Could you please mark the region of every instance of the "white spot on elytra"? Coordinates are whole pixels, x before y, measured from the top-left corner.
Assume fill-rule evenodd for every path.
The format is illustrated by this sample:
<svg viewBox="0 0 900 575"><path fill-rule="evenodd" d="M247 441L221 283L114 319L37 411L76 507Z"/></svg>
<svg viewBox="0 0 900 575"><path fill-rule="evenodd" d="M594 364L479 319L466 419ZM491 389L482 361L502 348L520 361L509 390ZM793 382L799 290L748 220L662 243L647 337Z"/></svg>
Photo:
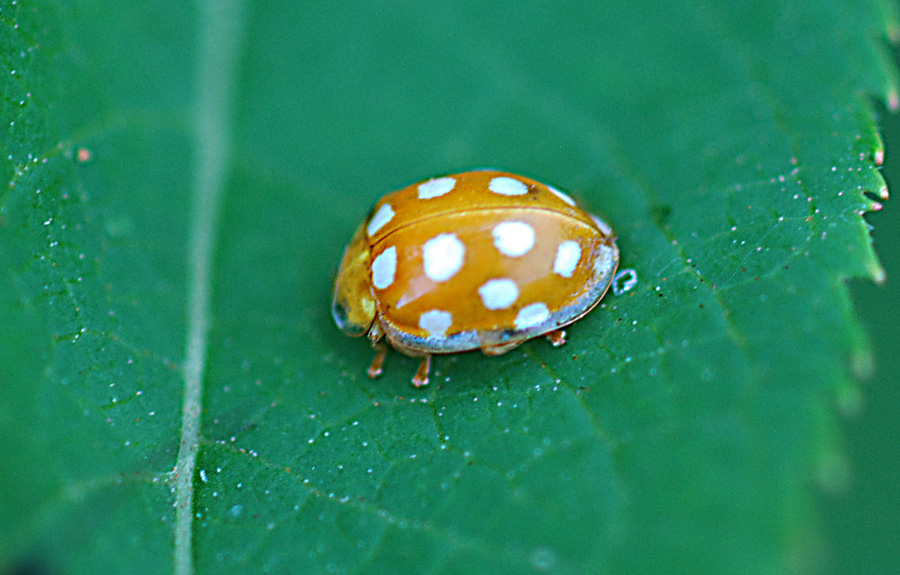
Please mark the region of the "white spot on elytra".
<svg viewBox="0 0 900 575"><path fill-rule="evenodd" d="M456 181L450 177L442 178L431 180L421 184L418 187L418 199L430 199L442 196L448 193L454 188Z"/></svg>
<svg viewBox="0 0 900 575"><path fill-rule="evenodd" d="M617 252L610 246L604 244L599 247L598 255L593 266L595 275L604 275L611 274L618 262Z"/></svg>
<svg viewBox="0 0 900 575"><path fill-rule="evenodd" d="M454 234L440 234L425 243L423 247L423 258L425 274L431 279L437 282L443 282L454 276L462 267L465 251L462 243Z"/></svg>
<svg viewBox="0 0 900 575"><path fill-rule="evenodd" d="M452 313L435 309L421 314L419 321L419 326L428 332L429 336L443 336L452 324Z"/></svg>
<svg viewBox="0 0 900 575"><path fill-rule="evenodd" d="M374 286L379 289L384 289L388 287L393 283L396 270L397 258L396 248L392 246L385 250L379 255L375 259L372 264L372 278Z"/></svg>
<svg viewBox="0 0 900 575"><path fill-rule="evenodd" d="M551 186L548 186L549 191L558 197L571 206L575 206L576 202L569 195L562 192L558 190Z"/></svg>
<svg viewBox="0 0 900 575"><path fill-rule="evenodd" d="M608 237L613 235L613 231L611 227L605 221L594 215L590 213L590 216L594 222L603 234Z"/></svg>
<svg viewBox="0 0 900 575"><path fill-rule="evenodd" d="M533 247L535 240L535 233L532 227L524 222L514 221L499 223L493 230L494 244L499 251L507 256L516 257L524 255Z"/></svg>
<svg viewBox="0 0 900 575"><path fill-rule="evenodd" d="M497 194L508 196L514 196L523 195L528 192L528 188L522 181L507 177L497 177L492 179L488 186L489 190Z"/></svg>
<svg viewBox="0 0 900 575"><path fill-rule="evenodd" d="M369 222L367 228L367 232L369 236L373 235L392 219L395 214L392 208L389 204L383 204L379 210L375 214Z"/></svg>
<svg viewBox="0 0 900 575"><path fill-rule="evenodd" d="M549 316L549 311L546 305L542 303L535 303L522 308L518 313L514 321L514 323L517 329L525 329L539 324L545 321Z"/></svg>
<svg viewBox="0 0 900 575"><path fill-rule="evenodd" d="M561 243L558 247L553 269L554 273L567 278L571 277L576 268L581 256L581 249L579 245L576 241L569 240Z"/></svg>
<svg viewBox="0 0 900 575"><path fill-rule="evenodd" d="M506 278L489 280L478 289L479 294L485 307L490 310L496 310L507 309L517 300L519 293L518 288L513 280Z"/></svg>

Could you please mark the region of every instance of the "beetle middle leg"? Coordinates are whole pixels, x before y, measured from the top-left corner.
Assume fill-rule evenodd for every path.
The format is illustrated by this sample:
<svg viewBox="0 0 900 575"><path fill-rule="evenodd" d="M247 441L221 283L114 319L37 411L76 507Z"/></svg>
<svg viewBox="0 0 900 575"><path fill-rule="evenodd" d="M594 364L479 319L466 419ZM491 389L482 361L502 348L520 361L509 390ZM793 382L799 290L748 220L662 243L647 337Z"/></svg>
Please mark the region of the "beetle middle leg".
<svg viewBox="0 0 900 575"><path fill-rule="evenodd" d="M429 381L428 375L430 370L431 356L430 354L424 355L417 371L412 380L413 385L418 388L428 385Z"/></svg>

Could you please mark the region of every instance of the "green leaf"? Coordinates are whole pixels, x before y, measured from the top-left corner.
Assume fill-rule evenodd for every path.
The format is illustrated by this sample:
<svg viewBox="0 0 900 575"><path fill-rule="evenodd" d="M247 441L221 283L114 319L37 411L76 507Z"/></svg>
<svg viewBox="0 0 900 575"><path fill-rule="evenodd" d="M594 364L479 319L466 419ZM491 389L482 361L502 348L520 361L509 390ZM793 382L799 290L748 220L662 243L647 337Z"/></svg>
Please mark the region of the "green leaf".
<svg viewBox="0 0 900 575"><path fill-rule="evenodd" d="M885 40L898 32L896 5L886 0L728 3L297 3L200 2L197 6L8 0L0 4L4 136L0 224L0 570L78 573L256 572L421 573L778 573L819 571L828 554L815 501L820 489L840 486L848 473L836 416L861 402L854 376L871 371L872 355L843 281L852 277L883 278L861 215L886 194L872 96L897 107L896 75ZM331 282L344 244L379 195L425 177L491 165L526 174L569 191L617 227L623 267L635 270L639 283L572 326L561 350L537 340L497 359L471 354L435 358L432 387L418 391L408 384L417 361L392 352L379 381L364 376L371 352L364 341L345 339L330 322Z"/></svg>
<svg viewBox="0 0 900 575"><path fill-rule="evenodd" d="M900 422L895 408L900 404L900 388L897 384L897 375L900 371L900 355L896 352L900 337L900 284L896 280L900 271L900 213L893 201L886 209L868 218L874 227L874 242L883 262L888 281L878 286L864 280L851 285L855 303L867 330L871 336L877 368L865 388L863 417L849 418L844 423L849 471L846 481L850 488L823 492L819 499L828 530L827 536L832 542L833 573L849 574L890 573L900 562L900 548L896 543L900 535L896 519L900 514L900 491L896 479L900 474L900 460L897 456L896 439L900 434ZM900 162L896 161L896 151L900 146L900 116L887 114L881 120L888 160L885 164L884 175L891 189L896 189L900 178Z"/></svg>

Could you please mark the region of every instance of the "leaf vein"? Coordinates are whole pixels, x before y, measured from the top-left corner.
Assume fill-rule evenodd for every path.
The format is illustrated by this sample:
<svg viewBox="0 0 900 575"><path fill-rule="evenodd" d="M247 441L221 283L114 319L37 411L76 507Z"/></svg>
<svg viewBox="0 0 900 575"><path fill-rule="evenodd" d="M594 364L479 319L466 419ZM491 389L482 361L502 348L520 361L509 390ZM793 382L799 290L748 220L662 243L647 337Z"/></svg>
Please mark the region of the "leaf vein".
<svg viewBox="0 0 900 575"><path fill-rule="evenodd" d="M229 127L232 93L236 80L240 47L243 0L216 1L212 0L199 0L199 48L196 67L196 94L193 129L195 152L191 196L192 203L187 260L187 330L184 367L184 393L180 445L173 476L175 484L174 571L177 575L190 575L194 574L193 555L193 483L200 441L202 386L206 363L206 349L211 318L212 274L218 215L226 182L231 139Z"/></svg>

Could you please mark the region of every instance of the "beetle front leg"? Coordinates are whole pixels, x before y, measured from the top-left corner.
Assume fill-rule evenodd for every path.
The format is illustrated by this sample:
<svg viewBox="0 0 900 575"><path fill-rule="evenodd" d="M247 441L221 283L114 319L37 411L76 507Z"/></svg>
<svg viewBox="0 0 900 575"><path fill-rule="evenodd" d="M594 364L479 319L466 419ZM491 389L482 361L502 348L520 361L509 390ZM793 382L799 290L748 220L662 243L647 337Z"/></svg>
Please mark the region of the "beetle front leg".
<svg viewBox="0 0 900 575"><path fill-rule="evenodd" d="M373 379L379 377L383 371L383 365L387 352L387 346L383 343L378 343L375 348L376 354L371 363L367 371L368 376Z"/></svg>
<svg viewBox="0 0 900 575"><path fill-rule="evenodd" d="M376 321L370 329L367 335L376 354L371 363L367 371L368 376L374 379L381 375L383 370L383 364L388 350L388 346L382 340L384 333L379 322Z"/></svg>

